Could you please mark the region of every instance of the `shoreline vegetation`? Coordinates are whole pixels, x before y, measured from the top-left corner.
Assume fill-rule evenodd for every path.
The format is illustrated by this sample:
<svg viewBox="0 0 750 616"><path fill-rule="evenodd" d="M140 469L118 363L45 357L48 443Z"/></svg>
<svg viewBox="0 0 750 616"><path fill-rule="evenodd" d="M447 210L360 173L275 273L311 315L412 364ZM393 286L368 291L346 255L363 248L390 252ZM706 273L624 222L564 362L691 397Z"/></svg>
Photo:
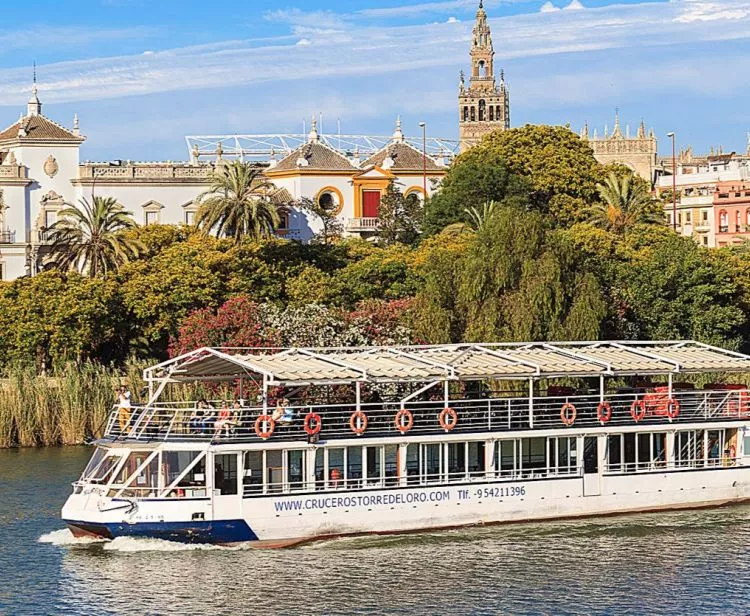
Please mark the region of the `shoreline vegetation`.
<svg viewBox="0 0 750 616"><path fill-rule="evenodd" d="M645 340L691 339L744 352L750 351L750 242L717 249L705 248L664 224L664 204L651 195L651 186L622 165L599 165L587 143L565 127L526 126L492 134L453 162L436 194L424 204L391 185L381 194L377 239L345 238L337 212L313 202L289 204L318 222L321 232L307 245L274 237L278 207L257 191L258 173L237 160L221 166L199 202L195 226L139 225L114 200L95 197L76 211L67 207L49 230L45 272L0 284L0 447L77 444L100 434L119 385L124 381L141 404L142 367L202 346L263 347L361 346L425 343L640 339ZM201 391L183 385L167 392L172 400L197 399ZM748 375L717 376L717 380L748 382Z"/></svg>

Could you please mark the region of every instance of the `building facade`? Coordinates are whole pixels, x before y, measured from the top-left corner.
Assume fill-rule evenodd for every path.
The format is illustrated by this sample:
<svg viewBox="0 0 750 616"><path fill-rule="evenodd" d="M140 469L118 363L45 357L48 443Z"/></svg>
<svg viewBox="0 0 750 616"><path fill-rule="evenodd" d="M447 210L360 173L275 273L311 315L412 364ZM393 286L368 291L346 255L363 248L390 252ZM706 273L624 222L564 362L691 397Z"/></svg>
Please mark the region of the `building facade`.
<svg viewBox="0 0 750 616"><path fill-rule="evenodd" d="M653 186L657 168L657 141L653 129L647 130L642 120L635 136L631 137L629 133L629 128L623 133L620 126L619 113L616 113L614 126L611 136L605 125L603 137L598 136L597 130L590 136L588 124L585 124L580 136L589 143L598 162L604 165L612 163L618 163L628 167Z"/></svg>
<svg viewBox="0 0 750 616"><path fill-rule="evenodd" d="M483 2L480 3L473 32L473 40L470 54L472 67L468 86L463 71L460 76L459 93L459 136L462 152L478 143L486 134L498 130L507 130L510 126L510 110L509 93L504 80L504 72L500 70L500 85L497 84L494 69L494 51L491 32Z"/></svg>
<svg viewBox="0 0 750 616"><path fill-rule="evenodd" d="M117 160L105 163L80 162L80 150L86 139L80 133L77 116L69 129L43 115L36 84L25 111L18 120L0 133L0 281L38 273L45 265L50 246L50 228L55 224L62 209L92 195L115 198L132 215L138 224L194 224L200 195L206 191L211 174L226 162L219 145L210 163L194 157L185 162L138 162ZM422 199L436 190L447 168L443 158L429 156L405 141L399 120L390 142L367 156L337 150L320 142L315 122L305 144L276 160L274 156L257 163L275 187L264 195L279 206L283 221L278 235L307 242L322 228L321 222L294 204L303 199L312 199L334 207L347 235L371 236L376 234L380 196L391 182L408 197Z"/></svg>

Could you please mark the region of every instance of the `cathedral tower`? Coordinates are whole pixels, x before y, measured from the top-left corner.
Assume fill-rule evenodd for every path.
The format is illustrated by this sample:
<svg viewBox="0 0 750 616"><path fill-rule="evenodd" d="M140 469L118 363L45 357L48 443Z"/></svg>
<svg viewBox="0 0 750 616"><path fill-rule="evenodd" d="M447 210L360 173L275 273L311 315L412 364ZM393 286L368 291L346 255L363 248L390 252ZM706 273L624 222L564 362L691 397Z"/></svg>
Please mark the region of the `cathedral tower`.
<svg viewBox="0 0 750 616"><path fill-rule="evenodd" d="M459 122L461 151L464 151L481 140L484 135L495 130L506 130L510 127L509 114L509 97L502 69L500 73L500 83L498 87L494 72L494 51L490 29L482 2L481 0L476 17L476 22L473 32L473 42L471 51L472 69L468 87L466 85L464 73L461 71L459 97Z"/></svg>

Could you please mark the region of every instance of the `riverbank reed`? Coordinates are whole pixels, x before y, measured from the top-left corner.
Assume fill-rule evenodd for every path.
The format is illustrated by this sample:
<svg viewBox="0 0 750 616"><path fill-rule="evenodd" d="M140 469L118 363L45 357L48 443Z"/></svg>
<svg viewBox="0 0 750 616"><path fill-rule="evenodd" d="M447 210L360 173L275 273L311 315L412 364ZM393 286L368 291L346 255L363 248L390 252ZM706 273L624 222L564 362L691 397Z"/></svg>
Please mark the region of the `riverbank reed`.
<svg viewBox="0 0 750 616"><path fill-rule="evenodd" d="M122 383L128 383L135 392L141 387L140 366L131 366L123 372L92 363L68 365L52 375L39 375L28 369L11 370L6 377L0 381L0 448L45 446L81 444L89 437L100 437L107 416L115 400L115 389Z"/></svg>

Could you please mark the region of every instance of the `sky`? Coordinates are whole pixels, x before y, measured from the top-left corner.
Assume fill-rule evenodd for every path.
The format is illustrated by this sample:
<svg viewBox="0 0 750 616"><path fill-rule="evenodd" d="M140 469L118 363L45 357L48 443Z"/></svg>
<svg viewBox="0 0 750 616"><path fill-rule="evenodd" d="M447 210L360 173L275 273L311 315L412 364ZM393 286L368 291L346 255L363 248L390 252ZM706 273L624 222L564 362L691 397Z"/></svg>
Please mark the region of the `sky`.
<svg viewBox="0 0 750 616"><path fill-rule="evenodd" d="M469 48L478 0L30 0L6 3L0 41L0 124L13 123L30 95L33 61L36 65L44 115L70 127L74 113L79 114L82 133L89 137L81 152L83 160L186 160L185 135L301 132L304 118L323 114L323 131L351 134L390 135L400 114L406 135L419 135L419 121L427 122L430 136L457 139L457 91L459 70L469 68ZM750 86L746 59L750 50L750 0L688 0L611 2L607 0L484 0L493 34L497 68L504 68L511 99L511 125L531 123L568 124L577 132L586 121L601 134L606 123L611 130L616 107L633 134L642 118L658 134L660 154L672 149L665 133L675 130L679 146L692 145L697 153L722 145L725 151L746 151L750 126Z"/></svg>

